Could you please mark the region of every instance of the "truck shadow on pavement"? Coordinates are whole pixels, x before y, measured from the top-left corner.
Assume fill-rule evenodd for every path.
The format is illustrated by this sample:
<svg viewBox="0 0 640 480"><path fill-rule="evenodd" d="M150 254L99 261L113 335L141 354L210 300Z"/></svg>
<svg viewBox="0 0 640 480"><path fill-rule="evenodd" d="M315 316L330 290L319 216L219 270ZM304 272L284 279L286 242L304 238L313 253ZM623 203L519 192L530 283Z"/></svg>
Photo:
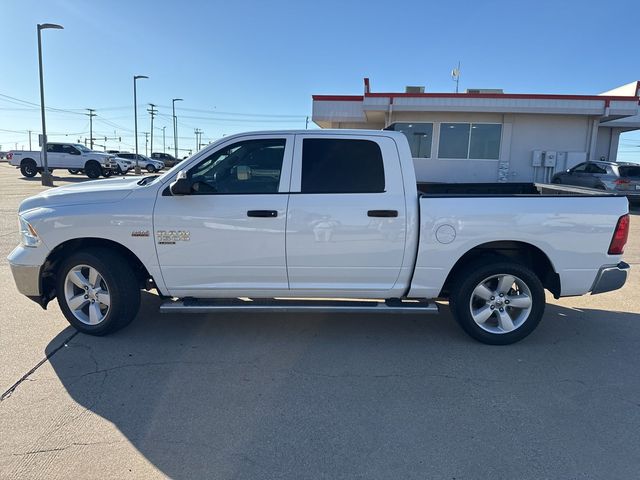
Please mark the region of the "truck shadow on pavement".
<svg viewBox="0 0 640 480"><path fill-rule="evenodd" d="M159 315L159 298L145 292L139 317L126 329L106 338L77 335L49 361L74 402L114 424L147 460L171 478L348 478L469 477L550 474L555 477L576 475L592 464L594 455L608 460L596 469L615 464L622 472L635 467L640 396L636 373L640 370L638 314L549 306L538 330L519 344L496 348L473 342L456 325L445 306L440 316L294 315ZM69 327L50 342L47 353L55 349L73 331ZM503 445L518 445L511 455L497 455ZM79 424L74 435L82 443L84 431ZM127 458L119 458L126 470Z"/></svg>

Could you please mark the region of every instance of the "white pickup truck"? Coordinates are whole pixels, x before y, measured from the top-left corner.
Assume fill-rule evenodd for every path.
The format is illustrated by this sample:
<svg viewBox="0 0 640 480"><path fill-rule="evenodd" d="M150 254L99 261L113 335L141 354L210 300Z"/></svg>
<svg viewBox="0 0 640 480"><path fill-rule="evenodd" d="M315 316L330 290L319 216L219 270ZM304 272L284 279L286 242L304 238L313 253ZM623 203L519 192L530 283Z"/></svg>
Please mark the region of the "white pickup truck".
<svg viewBox="0 0 640 480"><path fill-rule="evenodd" d="M557 298L619 289L626 281L629 266L620 260L629 230L627 198L583 189L529 184L417 184L409 146L402 132L325 130L249 133L225 137L160 176L112 179L50 189L23 201L19 213L22 242L8 257L18 290L44 307L56 296L67 321L84 333L102 335L127 325L138 313L142 289L155 289L164 300L161 312L295 311L302 312L435 313L438 309L435 299L448 299L453 315L468 334L486 344L508 344L524 338L539 324L545 307L545 288Z"/></svg>
<svg viewBox="0 0 640 480"><path fill-rule="evenodd" d="M81 144L51 142L47 144L47 163L49 170L64 169L77 172L82 171L90 178L95 179L101 176L108 177L119 171L115 155L93 151ZM19 168L23 176L30 178L43 171L42 151L11 150L8 154L9 163ZM125 167L123 173L127 172Z"/></svg>

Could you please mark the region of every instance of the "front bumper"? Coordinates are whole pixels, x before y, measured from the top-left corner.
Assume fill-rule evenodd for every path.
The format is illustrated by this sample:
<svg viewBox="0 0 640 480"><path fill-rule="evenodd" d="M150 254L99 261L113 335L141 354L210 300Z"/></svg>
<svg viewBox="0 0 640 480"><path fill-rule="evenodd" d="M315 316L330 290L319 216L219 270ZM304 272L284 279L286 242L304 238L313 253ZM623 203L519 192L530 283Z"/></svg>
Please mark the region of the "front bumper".
<svg viewBox="0 0 640 480"><path fill-rule="evenodd" d="M40 280L40 266L22 265L10 263L10 266L14 281L19 292L24 295L30 297L38 297L41 295Z"/></svg>
<svg viewBox="0 0 640 480"><path fill-rule="evenodd" d="M616 290L622 287L626 282L630 267L626 262L621 262L616 265L601 267L597 275L591 290L592 295Z"/></svg>

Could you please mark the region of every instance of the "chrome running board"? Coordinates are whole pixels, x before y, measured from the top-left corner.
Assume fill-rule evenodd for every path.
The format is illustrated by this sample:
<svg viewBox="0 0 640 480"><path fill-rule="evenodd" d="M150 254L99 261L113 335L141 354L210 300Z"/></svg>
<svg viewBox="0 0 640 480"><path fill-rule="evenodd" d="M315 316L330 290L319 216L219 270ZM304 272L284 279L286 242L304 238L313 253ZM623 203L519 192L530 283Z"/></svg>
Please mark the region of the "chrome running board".
<svg viewBox="0 0 640 480"><path fill-rule="evenodd" d="M369 301L365 300L346 300L292 299L268 299L234 298L232 299L195 299L171 300L167 301L160 306L160 313L214 313L223 312L298 313L330 312L337 313L377 313L394 314L399 313L422 314L435 314L439 311L438 306L435 302L424 300L409 300L393 299L384 301L380 300Z"/></svg>

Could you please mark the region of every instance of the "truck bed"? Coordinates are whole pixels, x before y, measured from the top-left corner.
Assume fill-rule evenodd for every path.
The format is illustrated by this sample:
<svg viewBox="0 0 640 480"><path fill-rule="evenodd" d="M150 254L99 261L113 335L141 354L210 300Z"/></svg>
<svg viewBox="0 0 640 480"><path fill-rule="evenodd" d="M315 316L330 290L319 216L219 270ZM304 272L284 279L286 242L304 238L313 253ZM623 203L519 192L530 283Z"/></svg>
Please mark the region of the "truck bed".
<svg viewBox="0 0 640 480"><path fill-rule="evenodd" d="M436 183L418 182L417 185L419 196L430 197L462 197L495 196L555 196L559 195L578 196L617 196L613 193L584 187L551 184L533 183Z"/></svg>

